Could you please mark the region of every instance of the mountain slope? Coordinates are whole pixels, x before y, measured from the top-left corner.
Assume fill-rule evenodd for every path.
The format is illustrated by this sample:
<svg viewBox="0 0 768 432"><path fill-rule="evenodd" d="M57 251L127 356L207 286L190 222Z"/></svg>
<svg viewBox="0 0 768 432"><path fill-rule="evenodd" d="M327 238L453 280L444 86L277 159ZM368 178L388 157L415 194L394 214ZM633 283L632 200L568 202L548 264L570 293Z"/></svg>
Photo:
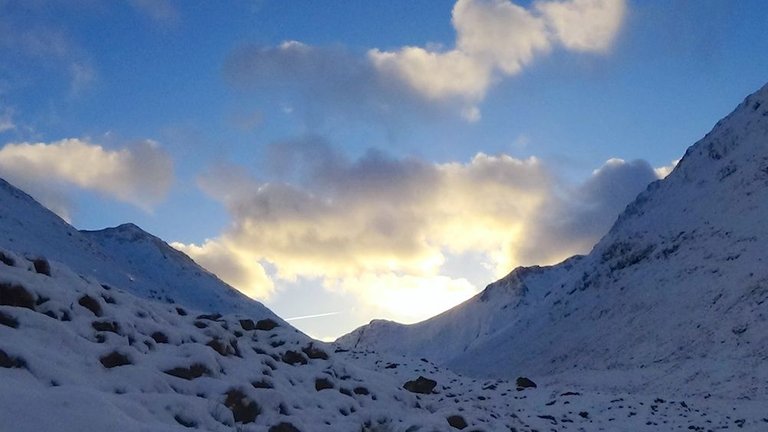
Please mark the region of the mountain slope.
<svg viewBox="0 0 768 432"><path fill-rule="evenodd" d="M198 315L179 307L145 299L83 279L64 265L51 260L46 270L10 250L0 250L0 430L13 432L109 430L116 432L190 430L260 432L396 432L467 430L477 431L594 430L637 430L724 428L738 426L742 431L764 429L764 403L743 401L733 408L730 401L699 397L676 402L622 392L584 392L570 387L548 386L518 392L515 382L501 380L481 381L465 378L427 362L357 351L344 352L310 339L292 328L268 319L256 321L241 315ZM426 386L405 385L423 375Z"/></svg>
<svg viewBox="0 0 768 432"><path fill-rule="evenodd" d="M101 283L124 289L142 297L177 303L196 310L247 314L256 317L277 317L259 302L250 299L195 263L190 258L132 224L127 224L99 231L78 231L25 193L0 178L0 246L31 257L44 256L63 263L83 276L93 278Z"/></svg>
<svg viewBox="0 0 768 432"><path fill-rule="evenodd" d="M592 379L591 371L612 371L634 390L662 389L687 393L721 392L735 396L758 397L767 396L768 356L768 253L763 245L768 241L768 133L768 85L746 99L701 140L690 148L667 179L652 183L620 216L614 226L589 254L552 267L519 269L463 304L435 318L410 326L377 321L338 340L341 345L430 357L434 361L470 375L504 377L525 373L573 381Z"/></svg>

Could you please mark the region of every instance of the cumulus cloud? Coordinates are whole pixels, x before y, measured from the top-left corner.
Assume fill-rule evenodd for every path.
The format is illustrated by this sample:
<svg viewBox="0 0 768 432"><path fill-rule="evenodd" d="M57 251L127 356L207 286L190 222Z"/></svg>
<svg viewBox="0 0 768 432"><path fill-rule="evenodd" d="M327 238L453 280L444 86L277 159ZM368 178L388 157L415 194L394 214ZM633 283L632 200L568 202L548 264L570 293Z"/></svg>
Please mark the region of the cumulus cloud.
<svg viewBox="0 0 768 432"><path fill-rule="evenodd" d="M390 120L416 113L428 113L432 110L451 109L470 122L480 120L479 103L493 84L504 77L517 74L536 59L558 47L575 52L604 53L609 50L619 31L625 15L625 0L541 0L526 8L507 0L458 0L453 7L452 23L456 33L455 45L450 48L432 44L425 47L408 46L393 50L370 49L364 57L340 47L314 47L295 41L287 41L276 47L250 46L242 47L229 56L224 73L237 85L267 91L278 89L301 96L300 106L315 115L330 116L329 111L336 111L348 116Z"/></svg>
<svg viewBox="0 0 768 432"><path fill-rule="evenodd" d="M467 162L431 163L416 159L396 159L373 149L357 160L349 160L317 136L276 143L269 153L283 175L274 182L259 181L244 170L229 166L210 171L200 179L200 188L227 208L233 221L225 233L201 245L178 246L226 280L230 271L204 259L231 251L248 259L236 261L239 265L252 267L262 274L264 265L270 264L272 279L294 280L298 278L321 279L326 289L353 292L365 303L407 320L421 319L438 310L407 315L401 302L406 298L416 303L431 303L440 311L472 295L479 288L462 278L446 277L445 265L448 257L460 254L477 254L491 270L487 282L519 265L548 264L588 250L609 227L620 211L651 181L657 178L652 167L643 161L610 160L576 188L568 188L546 164L535 158L519 159L504 155L478 154ZM265 288L248 288L268 293L273 289L273 282L263 282ZM443 294L447 304L433 302Z"/></svg>
<svg viewBox="0 0 768 432"><path fill-rule="evenodd" d="M598 53L606 52L615 40L624 18L626 6L624 0L568 0L538 1L528 8L521 7L507 0L458 0L454 6L452 20L456 33L455 47L449 50L409 46L393 51L370 50L368 54L373 64L382 72L399 78L425 97L438 100L458 98L471 105L483 99L490 86L502 77L517 74L538 56L548 53L555 47L560 46L567 50Z"/></svg>
<svg viewBox="0 0 768 432"><path fill-rule="evenodd" d="M57 190L63 184L97 192L103 195L147 209L162 200L169 191L173 177L173 165L169 156L153 141L147 140L119 150L109 150L88 140L72 138L48 143L8 143L0 149L0 175L13 183L31 186L32 190ZM66 215L66 211L62 207L68 201L51 199L59 193L49 193L39 196L43 201Z"/></svg>

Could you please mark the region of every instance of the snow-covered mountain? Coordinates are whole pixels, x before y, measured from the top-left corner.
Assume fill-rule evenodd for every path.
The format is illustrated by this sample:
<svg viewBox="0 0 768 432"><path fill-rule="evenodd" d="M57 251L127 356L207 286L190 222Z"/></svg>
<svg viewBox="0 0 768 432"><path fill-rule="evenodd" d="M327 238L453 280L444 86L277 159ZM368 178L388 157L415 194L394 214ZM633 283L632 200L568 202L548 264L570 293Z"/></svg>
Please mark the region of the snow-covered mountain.
<svg viewBox="0 0 768 432"><path fill-rule="evenodd" d="M255 432L382 432L451 431L629 430L691 429L739 427L757 431L766 426L763 401L740 401L735 407L716 398L697 397L674 401L653 395L587 391L568 386L552 385L521 389L536 384L525 380L477 380L463 377L424 360L360 351L344 351L311 339L292 328L271 319L254 320L245 315L200 314L181 307L139 297L85 278L57 261L30 260L5 248L0 251L0 431L19 432L55 431L71 432L108 430L116 432L193 430Z"/></svg>
<svg viewBox="0 0 768 432"><path fill-rule="evenodd" d="M587 256L572 258L556 266L519 268L462 305L424 322L408 326L377 320L341 338L338 342L347 347L422 356L467 375L485 377L511 377L523 374L585 385L602 383L608 375L613 386L636 391L660 391L688 394L722 394L731 397L765 398L768 393L768 234L768 85L746 99L701 140L691 147L668 178L653 183L626 208L609 232Z"/></svg>
<svg viewBox="0 0 768 432"><path fill-rule="evenodd" d="M182 305L196 310L246 314L258 318L270 317L274 319L275 315L260 303L250 299L198 265L183 253L171 247L163 241L132 224L128 224L98 231L78 231L25 193L0 178L0 246L32 258L40 256L63 263L79 274L105 284L131 292L139 296Z"/></svg>
<svg viewBox="0 0 768 432"><path fill-rule="evenodd" d="M409 327L377 320L330 345L315 341L290 326L260 304L246 298L159 239L130 224L100 231L79 232L12 185L0 183L0 431L175 431L190 430L261 432L332 431L352 432L513 431L767 430L768 426L768 269L765 265L768 209L768 86L751 96L691 149L667 179L653 184L632 203L591 253L550 267L518 268L469 301L430 320Z"/></svg>

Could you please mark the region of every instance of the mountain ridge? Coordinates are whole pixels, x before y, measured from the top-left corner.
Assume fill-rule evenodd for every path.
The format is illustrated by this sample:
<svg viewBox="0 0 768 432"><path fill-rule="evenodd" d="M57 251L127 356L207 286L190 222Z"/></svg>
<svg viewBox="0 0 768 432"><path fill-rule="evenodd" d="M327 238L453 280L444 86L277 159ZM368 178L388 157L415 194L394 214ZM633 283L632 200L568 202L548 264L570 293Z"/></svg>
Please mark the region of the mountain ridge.
<svg viewBox="0 0 768 432"><path fill-rule="evenodd" d="M0 178L0 246L32 257L41 256L63 263L81 274L144 297L171 303L178 303L191 309L209 312L250 314L256 318L267 317L282 320L260 303L249 298L221 280L217 276L198 265L184 253L175 249L159 238L130 223L100 230L80 231L40 204L31 196Z"/></svg>
<svg viewBox="0 0 768 432"><path fill-rule="evenodd" d="M766 386L753 381L748 369L729 370L720 366L737 359L754 364L767 357L768 312L762 304L768 295L768 275L763 264L768 257L758 246L768 238L763 221L768 216L768 84L748 97L689 150L667 178L652 183L627 208L587 256L538 270L515 270L519 293L496 295L499 281L474 298L430 320L407 326L378 322L356 330L337 341L343 346L421 356L468 375L483 377L511 377L525 372L538 376L556 376L572 371L612 370L617 372L644 369L646 377L633 383L635 389L651 389L667 386L666 390L706 393L716 384L750 397L768 394ZM482 297L495 297L494 307L483 306ZM764 366L753 373L768 375ZM472 331L463 331L457 321ZM462 341L449 340L448 333ZM689 372L683 366L696 364ZM658 383L666 375L668 383Z"/></svg>

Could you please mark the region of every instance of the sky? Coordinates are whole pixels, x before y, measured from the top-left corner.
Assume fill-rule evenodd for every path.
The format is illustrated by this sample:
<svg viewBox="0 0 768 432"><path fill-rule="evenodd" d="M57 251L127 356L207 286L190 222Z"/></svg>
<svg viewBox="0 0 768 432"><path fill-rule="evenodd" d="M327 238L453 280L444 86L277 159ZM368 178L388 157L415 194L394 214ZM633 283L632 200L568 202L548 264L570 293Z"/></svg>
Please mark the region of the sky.
<svg viewBox="0 0 768 432"><path fill-rule="evenodd" d="M768 6L763 0L535 0L390 0L381 2L288 0L179 1L167 0L0 0L0 176L20 187L79 229L98 229L131 221L165 240L238 289L260 301L313 337L330 340L376 318L415 323L464 301L519 265L551 265L573 254L588 252L629 202L651 182L665 176L687 149L749 94L768 82Z"/></svg>

